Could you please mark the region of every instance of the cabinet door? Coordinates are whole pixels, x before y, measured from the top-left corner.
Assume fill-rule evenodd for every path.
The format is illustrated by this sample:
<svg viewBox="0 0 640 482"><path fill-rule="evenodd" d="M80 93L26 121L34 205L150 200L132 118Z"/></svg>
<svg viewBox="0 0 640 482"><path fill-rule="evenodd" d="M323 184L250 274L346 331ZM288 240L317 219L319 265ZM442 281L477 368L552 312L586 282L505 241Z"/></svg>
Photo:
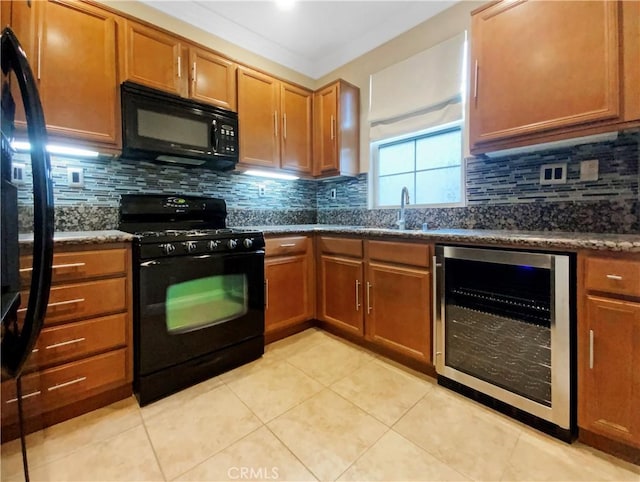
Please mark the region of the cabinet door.
<svg viewBox="0 0 640 482"><path fill-rule="evenodd" d="M333 84L316 93L314 98L315 104L315 154L315 172L318 174L325 172L339 169L338 158L337 112L338 104L338 84Z"/></svg>
<svg viewBox="0 0 640 482"><path fill-rule="evenodd" d="M320 259L321 263L320 281L321 285L320 315L321 319L338 327L363 336L363 311L367 309L363 297L363 261L322 255Z"/></svg>
<svg viewBox="0 0 640 482"><path fill-rule="evenodd" d="M620 108L620 58L618 2L604 1L587 1L561 2L502 2L476 13L472 20L472 34L470 108L470 134L472 147L482 143L618 117Z"/></svg>
<svg viewBox="0 0 640 482"><path fill-rule="evenodd" d="M196 47L191 47L189 51L189 57L191 72L190 97L197 100L213 104L228 110L236 111L236 64L227 59L209 51Z"/></svg>
<svg viewBox="0 0 640 482"><path fill-rule="evenodd" d="M266 299L265 320L265 331L269 333L300 321L305 321L312 318L312 311L311 288L309 281L311 268L308 256L304 255L287 257L267 258L265 262Z"/></svg>
<svg viewBox="0 0 640 482"><path fill-rule="evenodd" d="M152 28L127 20L125 24L125 45L124 76L122 80L129 80L155 88L171 92L180 95L184 95L187 75L186 58L183 47L179 39Z"/></svg>
<svg viewBox="0 0 640 482"><path fill-rule="evenodd" d="M113 14L83 3L76 2L49 1L36 3L39 12L38 59L33 67L39 82L39 88L49 135L56 134L109 144L117 144L119 128L118 103L116 23Z"/></svg>
<svg viewBox="0 0 640 482"><path fill-rule="evenodd" d="M367 295L366 337L389 348L421 361L431 362L431 288L429 271L384 264L368 263L367 272Z"/></svg>
<svg viewBox="0 0 640 482"><path fill-rule="evenodd" d="M280 152L279 131L279 82L275 79L264 74L242 67L238 67L238 105L240 148L240 162L244 164L268 167L279 167Z"/></svg>
<svg viewBox="0 0 640 482"><path fill-rule="evenodd" d="M308 91L289 84L282 83L280 95L281 100L282 122L281 153L281 167L311 174L312 166L312 118L312 93Z"/></svg>
<svg viewBox="0 0 640 482"><path fill-rule="evenodd" d="M579 333L580 384L579 397L579 426L591 431L611 436L640 446L640 346L640 304L597 297L589 295L586 300L585 322Z"/></svg>

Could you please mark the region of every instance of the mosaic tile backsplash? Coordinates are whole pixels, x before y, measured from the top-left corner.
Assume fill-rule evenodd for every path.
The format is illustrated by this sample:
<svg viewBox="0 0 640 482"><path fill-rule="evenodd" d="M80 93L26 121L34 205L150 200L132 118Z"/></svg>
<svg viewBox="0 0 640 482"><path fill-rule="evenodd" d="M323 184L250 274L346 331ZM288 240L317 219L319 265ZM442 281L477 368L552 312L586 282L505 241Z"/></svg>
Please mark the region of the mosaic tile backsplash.
<svg viewBox="0 0 640 482"><path fill-rule="evenodd" d="M472 228L640 233L639 162L640 132L620 133L616 141L587 144L570 148L544 151L497 159L470 158L466 160L467 207L417 209L407 209L407 228L418 228L426 221L433 228ZM110 229L117 227L117 208L120 195L124 193L175 193L221 197L227 201L229 226L325 223L393 227L397 218L397 209L367 209L368 176L363 174L353 178L340 178L321 181L285 181L254 178L235 172L227 173L115 159L89 160L54 156L51 160L54 186L56 229L60 231ZM26 163L26 184L19 189L20 232L32 231L29 158L23 154L16 156L15 161ZM559 162L567 162L567 184L540 186L539 181L540 165ZM580 182L580 160L599 159L599 180L592 182ZM83 167L85 185L82 189L68 187L67 167ZM265 196L259 196L260 185L265 186ZM338 197L330 197L334 188Z"/></svg>

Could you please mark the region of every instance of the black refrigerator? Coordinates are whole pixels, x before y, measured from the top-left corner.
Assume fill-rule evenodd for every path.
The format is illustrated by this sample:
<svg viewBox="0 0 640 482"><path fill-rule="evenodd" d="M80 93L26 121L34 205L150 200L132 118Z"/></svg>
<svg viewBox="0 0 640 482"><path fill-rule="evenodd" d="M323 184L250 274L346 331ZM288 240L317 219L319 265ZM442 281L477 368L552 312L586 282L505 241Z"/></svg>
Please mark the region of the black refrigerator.
<svg viewBox="0 0 640 482"><path fill-rule="evenodd" d="M49 155L46 149L47 140L45 120L36 82L23 49L11 29L7 27L2 31L0 60L2 73L1 108L1 162L0 166L1 198L0 237L1 259L1 363L2 383L17 383L17 403L19 408L25 477L28 481L28 474L22 426L22 398L20 377L26 362L33 350L44 321L49 297L53 251L54 216L53 211L53 193ZM16 186L12 182L12 153L11 142L16 132L16 109L22 103L30 147L33 186L33 266L24 269L31 270L31 279L28 286L21 286L19 270L18 219L18 195ZM26 308L25 318L18 317L19 306ZM28 299L21 299L20 290L28 293Z"/></svg>

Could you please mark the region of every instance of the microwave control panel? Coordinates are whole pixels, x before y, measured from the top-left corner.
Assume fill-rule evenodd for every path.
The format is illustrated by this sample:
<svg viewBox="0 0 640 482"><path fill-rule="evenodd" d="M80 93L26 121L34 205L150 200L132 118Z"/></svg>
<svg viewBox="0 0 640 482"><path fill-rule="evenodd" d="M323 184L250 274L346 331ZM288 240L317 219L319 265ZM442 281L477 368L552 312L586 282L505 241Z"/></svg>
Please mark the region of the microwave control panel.
<svg viewBox="0 0 640 482"><path fill-rule="evenodd" d="M236 155L238 151L237 126L227 122L219 122L217 127L218 127L216 134L218 140L215 151L216 153L226 155Z"/></svg>

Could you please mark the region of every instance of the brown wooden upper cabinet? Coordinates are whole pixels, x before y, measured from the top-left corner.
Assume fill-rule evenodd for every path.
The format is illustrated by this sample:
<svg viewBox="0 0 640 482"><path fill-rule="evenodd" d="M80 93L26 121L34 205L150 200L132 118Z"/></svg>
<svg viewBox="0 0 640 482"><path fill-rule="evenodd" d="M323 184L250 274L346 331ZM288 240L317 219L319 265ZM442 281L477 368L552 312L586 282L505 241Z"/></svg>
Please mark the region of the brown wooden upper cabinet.
<svg viewBox="0 0 640 482"><path fill-rule="evenodd" d="M186 45L178 38L159 30L130 20L126 20L124 29L125 33L124 46L124 64L122 80L129 80L155 88L181 95L185 94L185 80L188 74L187 62L189 57Z"/></svg>
<svg viewBox="0 0 640 482"><path fill-rule="evenodd" d="M314 175L318 176L338 174L356 176L359 172L359 88L342 80L339 80L316 91L314 95Z"/></svg>
<svg viewBox="0 0 640 482"><path fill-rule="evenodd" d="M472 17L470 68L470 145L472 154L609 131L637 124L640 117L640 70L637 65L640 54L640 3L609 1L548 2L543 1L508 1L491 4L475 11Z"/></svg>
<svg viewBox="0 0 640 482"><path fill-rule="evenodd" d="M121 81L128 80L231 110L236 110L236 87L235 74L236 64L212 51L188 43L178 37L152 27L126 19L124 29L124 66Z"/></svg>
<svg viewBox="0 0 640 482"><path fill-rule="evenodd" d="M308 174L312 173L311 154L312 136L311 124L312 92L302 88L289 84L257 71L240 66L237 71L239 128L240 136L240 163L244 165L272 168L280 168Z"/></svg>
<svg viewBox="0 0 640 482"><path fill-rule="evenodd" d="M189 50L190 73L189 96L194 99L212 104L232 111L236 111L236 64L225 58L211 51L194 46L191 46Z"/></svg>
<svg viewBox="0 0 640 482"><path fill-rule="evenodd" d="M32 2L13 1L11 24L29 57L31 66L37 79L48 132L50 138L71 138L86 141L93 145L115 148L119 141L119 106L117 90L117 27L115 14L85 3L55 0ZM18 127L24 127L24 115L19 110L16 114Z"/></svg>

